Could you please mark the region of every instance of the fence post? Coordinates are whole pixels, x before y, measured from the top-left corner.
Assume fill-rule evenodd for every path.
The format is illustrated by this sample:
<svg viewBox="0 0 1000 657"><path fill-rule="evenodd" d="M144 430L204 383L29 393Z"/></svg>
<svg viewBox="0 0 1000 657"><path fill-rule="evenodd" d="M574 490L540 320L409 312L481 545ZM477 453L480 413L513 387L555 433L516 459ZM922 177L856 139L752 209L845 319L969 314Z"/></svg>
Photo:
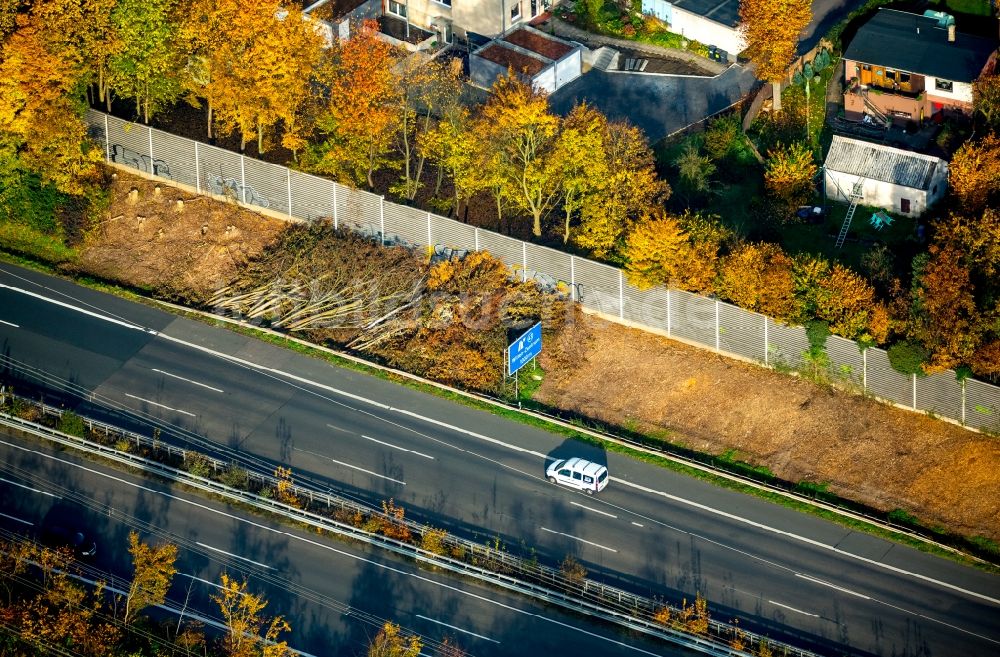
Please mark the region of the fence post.
<svg viewBox="0 0 1000 657"><path fill-rule="evenodd" d="M570 283L571 295L571 301L577 301L576 295L575 274L575 256L570 255L570 269L571 279Z"/></svg>
<svg viewBox="0 0 1000 657"><path fill-rule="evenodd" d="M526 282L527 261L526 246L526 242L522 241L522 282Z"/></svg>
<svg viewBox="0 0 1000 657"><path fill-rule="evenodd" d="M863 390L867 391L867 349L862 350L863 360Z"/></svg>
<svg viewBox="0 0 1000 657"><path fill-rule="evenodd" d="M155 174L155 169L153 148L152 131L151 127L147 126L148 138L148 145L150 162L149 167L150 167L149 174Z"/></svg>
<svg viewBox="0 0 1000 657"><path fill-rule="evenodd" d="M106 161L110 163L111 162L110 147L109 122L108 114L104 114L105 131L106 143Z"/></svg>
<svg viewBox="0 0 1000 657"><path fill-rule="evenodd" d="M718 353L720 350L720 323L719 319L720 309L720 303L717 298L715 301L715 348Z"/></svg>
<svg viewBox="0 0 1000 657"><path fill-rule="evenodd" d="M666 289L666 324L667 336L671 338L672 332L672 323L671 294L671 288L668 286Z"/></svg>
<svg viewBox="0 0 1000 657"><path fill-rule="evenodd" d="M384 213L385 197L380 195L380 242L382 246L385 246L385 236Z"/></svg>
<svg viewBox="0 0 1000 657"><path fill-rule="evenodd" d="M331 181L332 191L332 206L334 222L335 226L335 230L339 228L338 220L337 199L337 183Z"/></svg>
<svg viewBox="0 0 1000 657"><path fill-rule="evenodd" d="M292 209L292 200L291 177L291 168L286 168L287 187L288 207L288 214L289 218L293 218Z"/></svg>
<svg viewBox="0 0 1000 657"><path fill-rule="evenodd" d="M961 387L961 420L963 427L966 423L966 379L964 378L960 381Z"/></svg>
<svg viewBox="0 0 1000 657"><path fill-rule="evenodd" d="M198 149L199 142L195 141L194 144L195 173L196 173L196 189L198 194L201 194L200 177L200 165Z"/></svg>
<svg viewBox="0 0 1000 657"><path fill-rule="evenodd" d="M917 403L916 399L917 395L917 380L916 373L912 373L912 407L914 411L917 410Z"/></svg>
<svg viewBox="0 0 1000 657"><path fill-rule="evenodd" d="M240 156L241 172L241 192L242 202L246 205L246 191L245 168L245 156L241 154Z"/></svg>
<svg viewBox="0 0 1000 657"><path fill-rule="evenodd" d="M434 246L432 235L431 212L427 211L427 246Z"/></svg>
<svg viewBox="0 0 1000 657"><path fill-rule="evenodd" d="M479 241L479 228L475 226L474 231L474 236L475 250L478 251L480 250Z"/></svg>
<svg viewBox="0 0 1000 657"><path fill-rule="evenodd" d="M764 325L764 360L765 366L769 366L769 355L768 332L768 318L765 314L763 317Z"/></svg>
<svg viewBox="0 0 1000 657"><path fill-rule="evenodd" d="M623 273L621 269L619 269L619 318L624 320L624 304L623 281Z"/></svg>

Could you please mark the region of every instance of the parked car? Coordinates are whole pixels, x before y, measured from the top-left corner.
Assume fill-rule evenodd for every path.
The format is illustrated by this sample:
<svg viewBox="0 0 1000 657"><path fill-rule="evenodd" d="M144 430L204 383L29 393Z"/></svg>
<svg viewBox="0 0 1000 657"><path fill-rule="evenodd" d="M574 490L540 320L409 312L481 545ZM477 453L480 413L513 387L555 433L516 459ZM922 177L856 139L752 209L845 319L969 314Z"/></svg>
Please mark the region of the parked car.
<svg viewBox="0 0 1000 657"><path fill-rule="evenodd" d="M591 495L604 489L608 483L609 476L607 467L578 457L574 457L566 460L557 460L546 469L546 477L551 483L563 485L581 490Z"/></svg>
<svg viewBox="0 0 1000 657"><path fill-rule="evenodd" d="M96 542L85 533L82 529L61 524L46 524L42 530L42 542L50 547L59 548L65 547L71 549L76 558L91 558L95 556L97 549Z"/></svg>

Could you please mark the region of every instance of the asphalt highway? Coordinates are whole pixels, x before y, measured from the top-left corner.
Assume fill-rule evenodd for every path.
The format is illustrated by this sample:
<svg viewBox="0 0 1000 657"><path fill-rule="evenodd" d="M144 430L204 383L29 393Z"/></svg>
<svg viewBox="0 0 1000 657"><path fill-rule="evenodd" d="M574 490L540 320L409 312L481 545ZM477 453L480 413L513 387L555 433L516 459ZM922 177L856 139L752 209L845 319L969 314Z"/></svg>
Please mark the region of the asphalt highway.
<svg viewBox="0 0 1000 657"><path fill-rule="evenodd" d="M433 396L200 323L4 264L0 269L0 353L22 372L32 371L31 382L55 391L73 389L86 396L87 408L121 407L162 424L164 439L186 441L264 471L286 463L301 478L375 504L392 496L409 517L483 540L498 536L513 552L534 553L551 564L572 553L600 580L678 602L701 591L715 617L827 654L951 656L1000 654L1000 578L777 506ZM595 498L550 485L543 478L547 461L575 454L606 463L613 477L609 487Z"/></svg>
<svg viewBox="0 0 1000 657"><path fill-rule="evenodd" d="M522 654L593 654L633 657L660 655L683 657L693 654L661 642L631 636L614 628L497 590L447 577L375 550L297 530L152 480L124 473L0 433L0 528L38 538L46 526L59 524L84 531L97 545L97 556L84 564L101 572L100 576L84 572L91 580L103 579L113 588L127 591L130 574L127 535L134 529L149 543L171 542L179 547L176 574L168 599L175 610L184 608L186 618L199 617L220 631L222 619L213 599L222 571L239 580L246 576L250 593L262 593L268 601L267 615L284 615L292 627L288 645L311 656L360 655L383 622L389 619L423 638L425 655L434 655L445 639L474 656ZM176 613L161 615L173 624L179 619Z"/></svg>

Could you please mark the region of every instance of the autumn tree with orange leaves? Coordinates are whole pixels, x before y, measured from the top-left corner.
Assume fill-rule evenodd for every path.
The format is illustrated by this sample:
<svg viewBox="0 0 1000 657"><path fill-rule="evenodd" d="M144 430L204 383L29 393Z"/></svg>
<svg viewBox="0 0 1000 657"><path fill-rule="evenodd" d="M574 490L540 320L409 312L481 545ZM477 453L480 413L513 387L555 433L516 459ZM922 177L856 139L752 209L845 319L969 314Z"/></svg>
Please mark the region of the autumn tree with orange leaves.
<svg viewBox="0 0 1000 657"><path fill-rule="evenodd" d="M12 190L24 184L20 176L27 172L37 174L43 183L50 184L65 194L78 195L85 191L87 180L96 175L96 166L103 158L102 150L91 148L82 114L81 94L85 84L86 72L82 63L74 22L79 20L79 14L71 7L63 11L61 6L43 4L35 7L31 13L18 15L18 28L0 47L0 188L9 185Z"/></svg>
<svg viewBox="0 0 1000 657"><path fill-rule="evenodd" d="M378 25L373 21L366 21L353 29L350 39L335 42L326 54L319 77L327 89L327 98L316 121L316 127L322 142L312 149L305 161L306 168L332 176L342 182L367 184L370 190L375 186L374 173L393 164L392 153L399 117L393 68L399 60L399 56L390 45L378 37Z"/></svg>
<svg viewBox="0 0 1000 657"><path fill-rule="evenodd" d="M739 9L740 23L740 32L746 43L743 53L755 65L757 79L772 83L774 110L781 111L781 94L780 83L787 75L787 69L794 58L801 33L812 17L810 0L741 0Z"/></svg>
<svg viewBox="0 0 1000 657"><path fill-rule="evenodd" d="M764 177L766 187L769 193L781 201L788 215L792 215L795 209L809 200L813 193L813 181L818 170L810 149L800 142L794 142L788 145L780 145L768 152Z"/></svg>
<svg viewBox="0 0 1000 657"><path fill-rule="evenodd" d="M290 625L280 616L268 618L263 613L269 602L262 596L249 591L246 579L237 580L224 573L220 577L219 593L211 597L219 606L225 624L226 632L223 646L228 657L287 657L293 654L284 640L279 640L282 634L291 630Z"/></svg>
<svg viewBox="0 0 1000 657"><path fill-rule="evenodd" d="M951 368L968 361L976 349L984 329L976 303L969 271L962 261L962 255L955 247L932 244L927 252L915 258L911 313L909 325L910 335L921 343L931 354L925 369L928 373Z"/></svg>
<svg viewBox="0 0 1000 657"><path fill-rule="evenodd" d="M769 315L779 320L789 320L797 317L797 303L795 298L791 259L779 246L769 243L751 243L740 246L722 260L716 287L720 295L743 308Z"/></svg>

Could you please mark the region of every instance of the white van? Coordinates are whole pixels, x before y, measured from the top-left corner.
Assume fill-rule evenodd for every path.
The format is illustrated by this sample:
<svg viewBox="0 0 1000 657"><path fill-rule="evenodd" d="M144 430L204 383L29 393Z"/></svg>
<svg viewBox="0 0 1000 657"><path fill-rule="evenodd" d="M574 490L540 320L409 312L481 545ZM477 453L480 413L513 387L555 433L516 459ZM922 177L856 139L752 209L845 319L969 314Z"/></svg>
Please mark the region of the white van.
<svg viewBox="0 0 1000 657"><path fill-rule="evenodd" d="M591 495L602 490L607 486L609 476L607 467L579 458L575 457L567 460L557 460L546 469L546 476L551 483L557 483L582 490Z"/></svg>

